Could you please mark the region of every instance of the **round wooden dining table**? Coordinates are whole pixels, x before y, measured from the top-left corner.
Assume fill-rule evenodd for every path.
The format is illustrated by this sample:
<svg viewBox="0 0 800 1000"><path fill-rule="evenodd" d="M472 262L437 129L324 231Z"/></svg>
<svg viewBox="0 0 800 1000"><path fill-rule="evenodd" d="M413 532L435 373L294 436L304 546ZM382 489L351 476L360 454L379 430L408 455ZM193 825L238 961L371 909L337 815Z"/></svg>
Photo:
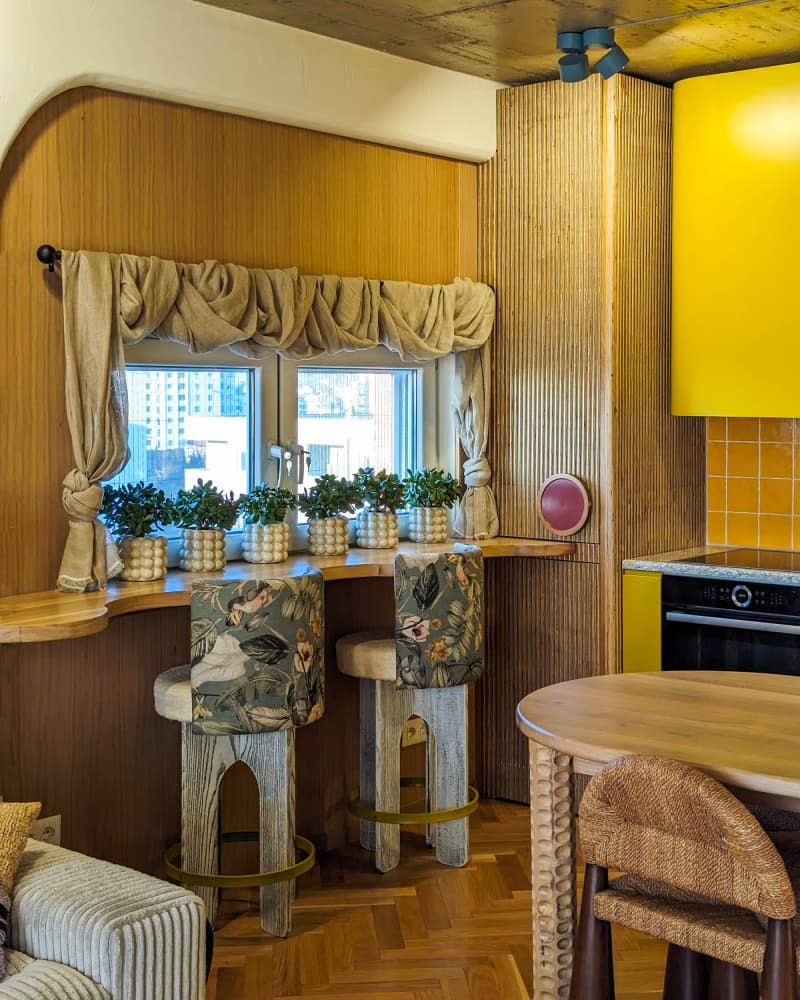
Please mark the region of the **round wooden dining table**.
<svg viewBox="0 0 800 1000"><path fill-rule="evenodd" d="M613 758L630 754L653 755L686 761L723 782L744 800L800 812L800 677L720 671L667 671L608 675L569 681L542 688L524 697L517 707L517 724L530 743L534 1000L567 1000L571 978L576 917L576 871L575 774L592 775Z"/></svg>

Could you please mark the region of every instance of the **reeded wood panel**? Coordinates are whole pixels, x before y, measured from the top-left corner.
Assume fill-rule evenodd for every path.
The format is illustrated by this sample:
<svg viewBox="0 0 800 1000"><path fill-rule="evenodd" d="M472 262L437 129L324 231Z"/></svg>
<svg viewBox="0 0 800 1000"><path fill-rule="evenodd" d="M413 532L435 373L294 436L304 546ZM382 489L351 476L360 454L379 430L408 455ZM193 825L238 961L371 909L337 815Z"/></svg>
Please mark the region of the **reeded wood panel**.
<svg viewBox="0 0 800 1000"><path fill-rule="evenodd" d="M563 562L559 560L514 560L487 564L487 672L476 687L478 706L478 726L482 734L479 775L483 795L527 802L529 795L528 745L514 724L516 705L526 693L560 681L604 673L599 592L599 568L596 564Z"/></svg>
<svg viewBox="0 0 800 1000"><path fill-rule="evenodd" d="M64 413L64 370L59 279L34 260L35 246L46 241L60 247L127 251L189 261L213 258L266 267L296 266L308 273L337 273L428 282L448 281L458 273L476 276L476 170L474 166L209 111L85 88L56 97L33 116L16 141L0 172L0 393L5 411L0 437L0 498L4 530L0 538L0 595L52 588L66 532L59 483L73 463Z"/></svg>
<svg viewBox="0 0 800 1000"><path fill-rule="evenodd" d="M535 496L539 485L555 472L569 472L584 479L594 502L591 518L574 540L598 542L601 511L598 504L599 420L598 375L600 360L603 206L602 83L596 75L583 86L570 88L555 82L507 90L498 93L497 248L498 323L495 339L493 375L494 420L491 453L502 533L545 538L554 536L546 531L536 515Z"/></svg>

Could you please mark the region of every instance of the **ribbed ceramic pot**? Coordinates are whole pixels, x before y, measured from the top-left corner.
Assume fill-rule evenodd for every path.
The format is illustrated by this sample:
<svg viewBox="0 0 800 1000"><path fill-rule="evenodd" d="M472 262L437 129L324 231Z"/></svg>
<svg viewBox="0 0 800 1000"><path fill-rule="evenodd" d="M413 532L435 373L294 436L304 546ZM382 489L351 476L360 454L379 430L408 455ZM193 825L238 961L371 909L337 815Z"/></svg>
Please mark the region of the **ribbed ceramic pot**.
<svg viewBox="0 0 800 1000"><path fill-rule="evenodd" d="M356 529L356 539L358 547L371 548L389 548L397 546L399 538L398 531L398 522L396 513L380 512L365 510L357 514Z"/></svg>
<svg viewBox="0 0 800 1000"><path fill-rule="evenodd" d="M348 519L343 516L325 518L308 518L308 540L310 553L317 555L325 555L346 554L349 548L348 541Z"/></svg>
<svg viewBox="0 0 800 1000"><path fill-rule="evenodd" d="M163 537L141 537L125 536L120 543L120 556L123 563L123 568L120 575L123 580L141 582L161 579L167 575L167 540Z"/></svg>
<svg viewBox="0 0 800 1000"><path fill-rule="evenodd" d="M214 572L222 570L226 563L226 542L224 529L183 529L180 552L180 564L181 569L193 572Z"/></svg>
<svg viewBox="0 0 800 1000"><path fill-rule="evenodd" d="M409 536L411 541L422 543L438 543L447 541L448 517L447 507L416 507L409 510Z"/></svg>
<svg viewBox="0 0 800 1000"><path fill-rule="evenodd" d="M253 563L276 563L288 559L289 529L285 521L266 525L254 524L244 526L243 535L243 558L247 561Z"/></svg>

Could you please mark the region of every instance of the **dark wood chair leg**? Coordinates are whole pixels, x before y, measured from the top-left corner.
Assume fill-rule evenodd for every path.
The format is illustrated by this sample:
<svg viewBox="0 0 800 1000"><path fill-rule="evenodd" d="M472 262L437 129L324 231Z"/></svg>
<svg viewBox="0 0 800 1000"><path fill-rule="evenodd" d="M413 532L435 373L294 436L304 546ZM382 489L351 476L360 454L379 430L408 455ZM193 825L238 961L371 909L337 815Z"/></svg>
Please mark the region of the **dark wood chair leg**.
<svg viewBox="0 0 800 1000"><path fill-rule="evenodd" d="M709 1000L759 1000L758 976L753 972L729 963L720 961L715 959L711 963L711 971L708 996Z"/></svg>
<svg viewBox="0 0 800 1000"><path fill-rule="evenodd" d="M610 924L597 918L594 913L594 895L608 888L608 874L606 869L592 864L586 864L579 924L576 937L572 979L570 989L569 1000L615 1000L613 976L613 962Z"/></svg>
<svg viewBox="0 0 800 1000"><path fill-rule="evenodd" d="M709 959L704 955L670 943L668 949L663 988L663 1000L707 1000L709 980Z"/></svg>
<svg viewBox="0 0 800 1000"><path fill-rule="evenodd" d="M213 961L214 945L214 933L210 922L207 919L206 924L206 982L208 982Z"/></svg>
<svg viewBox="0 0 800 1000"><path fill-rule="evenodd" d="M791 920L769 919L767 928L765 956L761 990L763 1000L798 1000L797 975L792 924Z"/></svg>

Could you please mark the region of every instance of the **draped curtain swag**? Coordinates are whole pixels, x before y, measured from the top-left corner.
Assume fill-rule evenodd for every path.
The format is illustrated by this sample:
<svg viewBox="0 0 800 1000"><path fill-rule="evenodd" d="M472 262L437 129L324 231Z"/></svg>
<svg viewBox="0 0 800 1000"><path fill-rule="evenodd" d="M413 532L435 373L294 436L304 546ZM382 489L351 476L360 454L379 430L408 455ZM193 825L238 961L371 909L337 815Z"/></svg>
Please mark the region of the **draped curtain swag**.
<svg viewBox="0 0 800 1000"><path fill-rule="evenodd" d="M124 347L150 335L179 342L196 354L224 347L246 358L261 358L272 351L293 360L384 345L408 361L422 361L456 353L455 415L467 460L464 471L467 489L456 515L456 531L461 537L486 538L499 533L495 502L489 486L490 469L486 459L490 378L487 341L494 323L495 297L489 286L458 278L448 285L419 285L406 282L300 275L296 269L262 270L211 261L188 265L159 259L106 253L62 251L67 413L76 466L64 478L63 503L71 523L57 585L61 590L82 591L104 587L108 577L119 570L118 559L97 516L102 502L101 482L115 476L129 459Z"/></svg>

